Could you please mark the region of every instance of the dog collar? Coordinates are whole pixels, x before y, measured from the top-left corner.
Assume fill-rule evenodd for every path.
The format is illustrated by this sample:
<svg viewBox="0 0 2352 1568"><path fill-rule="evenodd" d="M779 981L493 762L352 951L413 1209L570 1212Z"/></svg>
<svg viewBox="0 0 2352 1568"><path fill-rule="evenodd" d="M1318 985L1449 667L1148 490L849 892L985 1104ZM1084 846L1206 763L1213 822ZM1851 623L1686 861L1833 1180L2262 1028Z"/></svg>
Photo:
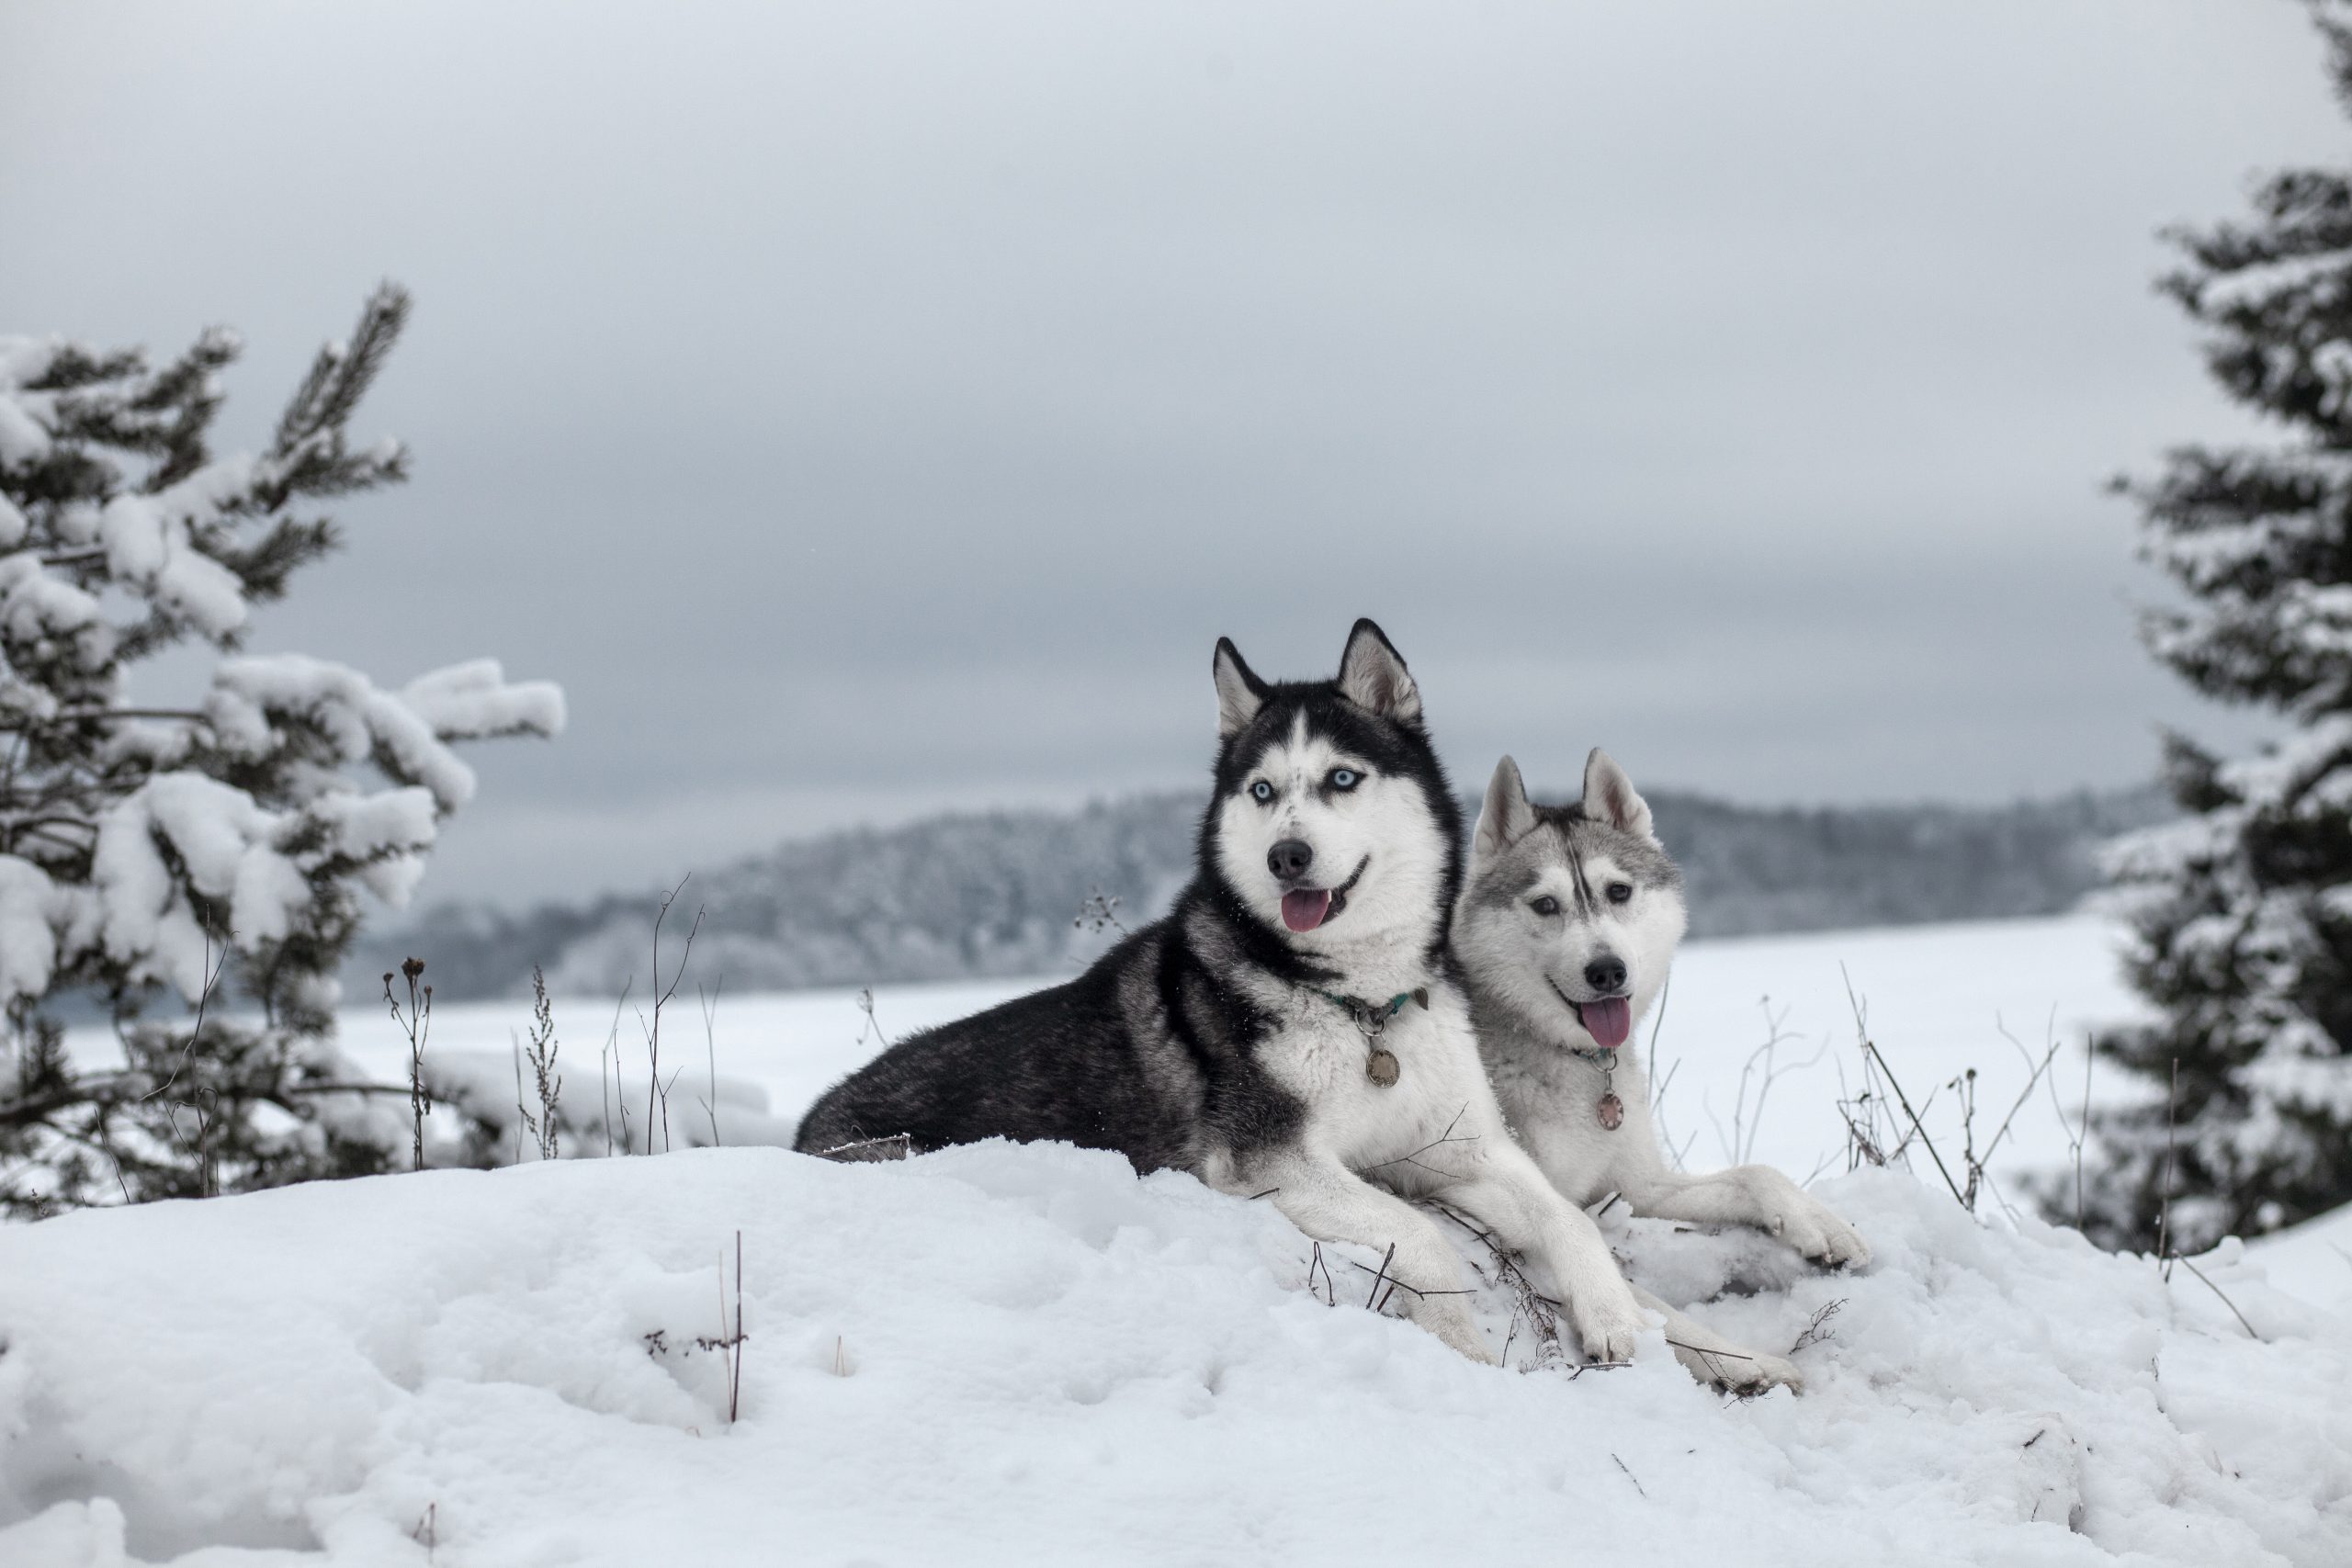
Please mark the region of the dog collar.
<svg viewBox="0 0 2352 1568"><path fill-rule="evenodd" d="M1375 1035L1409 1002L1417 1003L1425 1010L1429 1007L1429 995L1425 987L1396 994L1383 1005L1310 987L1318 995L1347 1011L1368 1033Z"/></svg>
<svg viewBox="0 0 2352 1568"><path fill-rule="evenodd" d="M1376 1004L1315 987L1308 987L1346 1012L1363 1036L1367 1046L1366 1075L1379 1088L1392 1087L1400 1077L1401 1066L1395 1054L1377 1044L1388 1023L1409 1002L1416 1002L1426 1010L1430 1003L1426 987L1396 994L1385 1004Z"/></svg>
<svg viewBox="0 0 2352 1568"><path fill-rule="evenodd" d="M1623 1123L1623 1103L1613 1091L1613 1077L1618 1059L1616 1046L1600 1046L1592 1048L1566 1047L1570 1054L1600 1068L1604 1074L1604 1092L1595 1108L1597 1121L1604 1131L1613 1132Z"/></svg>

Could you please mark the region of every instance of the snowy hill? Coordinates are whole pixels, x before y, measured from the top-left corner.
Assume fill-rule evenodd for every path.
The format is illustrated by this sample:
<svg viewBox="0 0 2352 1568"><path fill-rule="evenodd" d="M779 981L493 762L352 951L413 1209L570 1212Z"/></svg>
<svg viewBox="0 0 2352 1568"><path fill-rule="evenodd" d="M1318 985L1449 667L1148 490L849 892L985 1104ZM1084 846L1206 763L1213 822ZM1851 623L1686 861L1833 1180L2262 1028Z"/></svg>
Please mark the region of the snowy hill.
<svg viewBox="0 0 2352 1568"><path fill-rule="evenodd" d="M2199 1282L2041 1226L1981 1228L1946 1197L1897 1172L1839 1179L1825 1189L1878 1249L1866 1277L1815 1277L1760 1240L1613 1226L1637 1273L1676 1301L1755 1285L1700 1310L1739 1337L1788 1347L1834 1302L1844 1304L1794 1356L1811 1387L1740 1404L1697 1387L1653 1334L1632 1368L1573 1373L1517 1333L1510 1371L1470 1365L1414 1327L1365 1310L1352 1258L1338 1260L1336 1305L1309 1285L1310 1249L1277 1213L1096 1152L993 1145L891 1166L839 1167L769 1148L390 1178L74 1216L0 1233L0 1562L43 1568L307 1563L1396 1563L1460 1561L1763 1564L2025 1563L2339 1564L2352 1558L2352 1325L2278 1292L2234 1247L2200 1263L2262 1337L2256 1340ZM721 1352L741 1322L740 1419ZM1511 1327L1492 1298L1484 1315L1498 1348ZM731 1262L741 1233L741 1319Z"/></svg>
<svg viewBox="0 0 2352 1568"><path fill-rule="evenodd" d="M1116 932L1075 922L1091 896L1115 897L1127 925L1159 913L1189 875L1198 794L1145 795L1071 812L1026 811L939 817L892 829L837 832L696 874L682 897L681 924L704 909L695 971L736 991L1068 973L1100 953ZM2152 790L1989 807L1908 807L1759 810L1668 790L1649 794L1662 836L1686 870L1696 936L1788 932L2057 913L2094 886L2090 847L2104 836L2156 819L2167 809ZM509 914L485 906L441 906L366 936L345 973L358 994L373 994L376 977L413 953L428 960L444 1000L524 994L533 964L543 965L558 989L610 994L646 973L657 891Z"/></svg>

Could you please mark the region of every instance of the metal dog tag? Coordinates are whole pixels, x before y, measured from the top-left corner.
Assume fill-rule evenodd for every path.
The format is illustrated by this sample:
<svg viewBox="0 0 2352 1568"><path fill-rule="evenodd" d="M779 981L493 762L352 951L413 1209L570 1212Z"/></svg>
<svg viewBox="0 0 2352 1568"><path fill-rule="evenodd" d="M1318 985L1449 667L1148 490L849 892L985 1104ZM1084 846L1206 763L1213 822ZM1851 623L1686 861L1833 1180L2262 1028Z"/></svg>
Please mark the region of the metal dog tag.
<svg viewBox="0 0 2352 1568"><path fill-rule="evenodd" d="M1397 1057L1386 1049L1375 1048L1369 1053L1366 1064L1367 1075L1375 1085L1385 1088L1394 1086L1400 1077L1400 1066Z"/></svg>
<svg viewBox="0 0 2352 1568"><path fill-rule="evenodd" d="M1614 1131L1621 1126L1623 1117L1623 1102L1611 1091L1603 1095L1598 1103L1597 1111L1599 1122L1604 1130Z"/></svg>

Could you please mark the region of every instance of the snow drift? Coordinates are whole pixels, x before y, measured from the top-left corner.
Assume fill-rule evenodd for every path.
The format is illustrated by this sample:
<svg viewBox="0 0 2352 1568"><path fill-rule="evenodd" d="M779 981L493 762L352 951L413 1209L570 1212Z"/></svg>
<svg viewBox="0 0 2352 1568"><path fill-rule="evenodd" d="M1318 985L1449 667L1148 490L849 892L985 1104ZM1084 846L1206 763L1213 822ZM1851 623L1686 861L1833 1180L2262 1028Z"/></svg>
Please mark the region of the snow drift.
<svg viewBox="0 0 2352 1568"><path fill-rule="evenodd" d="M2202 1282L2038 1224L1988 1229L1905 1175L1876 1171L1824 1186L1878 1251L1866 1276L1818 1276L1754 1235L1710 1236L1603 1218L1641 1279L1699 1313L1736 1337L1779 1349L1843 1301L1796 1356L1811 1389L1739 1404L1694 1385L1654 1335L1631 1368L1579 1371L1542 1353L1495 1292L1482 1297L1494 1343L1511 1337L1510 1371L1476 1366L1364 1305L1374 1258L1311 1246L1275 1212L1094 1151L989 1144L891 1166L840 1167L764 1147L375 1179L70 1216L0 1234L0 1563L25 1564L888 1562L1589 1562L1790 1563L2333 1563L2352 1561L2352 1323L2282 1293L2234 1244L2197 1262L2261 1338ZM726 1355L737 1231L743 1253L741 1418L729 1425Z"/></svg>

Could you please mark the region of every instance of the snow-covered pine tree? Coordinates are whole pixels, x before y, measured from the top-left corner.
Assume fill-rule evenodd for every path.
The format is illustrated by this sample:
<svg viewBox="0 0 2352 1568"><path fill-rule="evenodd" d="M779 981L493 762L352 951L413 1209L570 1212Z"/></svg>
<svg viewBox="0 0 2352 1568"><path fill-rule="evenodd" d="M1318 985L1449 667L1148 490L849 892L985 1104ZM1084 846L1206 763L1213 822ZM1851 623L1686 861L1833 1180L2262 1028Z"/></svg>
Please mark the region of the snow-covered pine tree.
<svg viewBox="0 0 2352 1568"><path fill-rule="evenodd" d="M2177 448L2153 481L2125 484L2143 513L2143 554L2186 590L2187 605L2150 613L2143 630L2153 653L2207 696L2269 708L2290 727L2287 739L2253 758L2226 761L2177 735L2166 737L2166 776L2187 818L2120 841L2109 862L2135 928L2128 971L2161 1021L2103 1037L2101 1054L2145 1081L2144 1099L2093 1116L2109 1161L2095 1180L2087 1229L2110 1245L2154 1248L2168 1213L2167 1246L2193 1250L2229 1234L2263 1233L2352 1200L2352 171L2297 169L2263 181L2247 220L2173 234L2186 261L2162 286L2210 335L2204 353L2214 380L2281 433L2260 444ZM2339 100L2352 112L2352 6L2314 3ZM2072 1192L2049 1195L2052 1213L2072 1217Z"/></svg>
<svg viewBox="0 0 2352 1568"><path fill-rule="evenodd" d="M399 904L417 882L439 820L469 799L475 781L448 741L560 729L564 702L551 683L509 683L489 660L445 669L388 692L353 670L309 657L239 655L254 607L282 597L294 572L335 547L336 528L318 504L402 479L407 457L394 440L354 449L345 428L406 319L408 296L388 284L368 299L351 341L320 352L261 454L215 457L207 445L237 338L216 329L161 369L135 351L97 352L65 341L0 337L0 1207L13 1213L204 1193L381 1168L408 1145L405 1101L368 1093L333 1047L336 966L361 918L361 889ZM131 667L183 643L213 650L209 693L185 710L134 706ZM116 1021L120 1066L68 1059L54 1002L69 991L94 998Z"/></svg>

